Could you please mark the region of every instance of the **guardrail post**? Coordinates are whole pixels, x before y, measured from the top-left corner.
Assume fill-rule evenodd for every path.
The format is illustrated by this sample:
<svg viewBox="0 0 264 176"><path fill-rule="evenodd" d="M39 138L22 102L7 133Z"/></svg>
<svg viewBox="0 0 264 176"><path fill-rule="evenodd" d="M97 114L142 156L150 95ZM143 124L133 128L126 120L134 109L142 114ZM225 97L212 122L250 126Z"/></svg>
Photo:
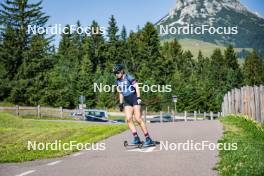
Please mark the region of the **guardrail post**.
<svg viewBox="0 0 264 176"><path fill-rule="evenodd" d="M19 105L16 105L16 115L19 116Z"/></svg>
<svg viewBox="0 0 264 176"><path fill-rule="evenodd" d="M187 120L187 112L185 110L185 112L184 119L186 123Z"/></svg>
<svg viewBox="0 0 264 176"><path fill-rule="evenodd" d="M160 123L163 123L163 115L161 110L160 113Z"/></svg>
<svg viewBox="0 0 264 176"><path fill-rule="evenodd" d="M146 111L144 109L143 113L144 119L145 124L146 122Z"/></svg>
<svg viewBox="0 0 264 176"><path fill-rule="evenodd" d="M173 114L172 118L172 122L175 122L176 116L175 110L174 112L172 109Z"/></svg>
<svg viewBox="0 0 264 176"><path fill-rule="evenodd" d="M214 112L210 111L210 120L213 120L213 113Z"/></svg>
<svg viewBox="0 0 264 176"><path fill-rule="evenodd" d="M40 105L38 105L37 108L37 116L39 119L40 115Z"/></svg>
<svg viewBox="0 0 264 176"><path fill-rule="evenodd" d="M60 117L63 118L63 107L60 107Z"/></svg>
<svg viewBox="0 0 264 176"><path fill-rule="evenodd" d="M197 119L197 113L198 112L194 111L194 117L196 121Z"/></svg>

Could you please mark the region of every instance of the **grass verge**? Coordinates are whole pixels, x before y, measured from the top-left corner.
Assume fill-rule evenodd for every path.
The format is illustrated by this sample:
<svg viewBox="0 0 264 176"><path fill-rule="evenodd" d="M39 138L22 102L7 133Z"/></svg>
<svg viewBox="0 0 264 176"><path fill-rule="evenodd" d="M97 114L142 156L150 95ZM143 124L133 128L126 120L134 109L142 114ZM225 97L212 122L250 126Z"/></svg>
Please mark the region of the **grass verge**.
<svg viewBox="0 0 264 176"><path fill-rule="evenodd" d="M112 120L125 120L125 117L123 116L109 116L109 119Z"/></svg>
<svg viewBox="0 0 264 176"><path fill-rule="evenodd" d="M240 116L230 115L220 119L224 126L224 134L222 138L217 143L237 143L237 150L220 150L219 152L220 156L220 160L215 168L220 172L218 173L223 176L228 176L232 175L241 176L247 175L254 176L264 176L264 126L255 122L244 116Z"/></svg>
<svg viewBox="0 0 264 176"><path fill-rule="evenodd" d="M110 136L121 132L127 129L126 125L119 125L115 124L113 125L95 124L68 122L54 122L25 119L20 118L7 113L0 113L0 162L19 162L47 158L62 156L70 154L76 151L78 151L77 148L73 148L73 150L28 150L27 146L29 141L35 141L38 143L51 143L57 140L58 141L60 140L62 144L64 143L68 143L71 141L76 141L76 143L94 143L98 141L102 140Z"/></svg>
<svg viewBox="0 0 264 176"><path fill-rule="evenodd" d="M43 120L79 120L78 118L70 117L59 117L53 116L55 117L47 116L43 116L39 117L35 115L21 115L23 116L19 116L24 119L28 119Z"/></svg>

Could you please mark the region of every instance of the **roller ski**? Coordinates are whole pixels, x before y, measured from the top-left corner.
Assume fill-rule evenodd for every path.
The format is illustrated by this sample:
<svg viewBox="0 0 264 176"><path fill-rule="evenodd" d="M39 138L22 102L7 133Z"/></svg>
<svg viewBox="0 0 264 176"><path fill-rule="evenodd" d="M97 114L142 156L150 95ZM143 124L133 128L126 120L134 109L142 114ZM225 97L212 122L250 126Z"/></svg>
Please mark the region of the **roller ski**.
<svg viewBox="0 0 264 176"><path fill-rule="evenodd" d="M124 147L134 147L141 148L143 146L144 142L143 141L139 141L141 140L137 137L135 138L134 139L130 144L128 141L124 141Z"/></svg>
<svg viewBox="0 0 264 176"><path fill-rule="evenodd" d="M142 148L150 147L155 146L157 145L155 144L159 144L159 142L155 141L154 141L149 137L148 136L141 147Z"/></svg>

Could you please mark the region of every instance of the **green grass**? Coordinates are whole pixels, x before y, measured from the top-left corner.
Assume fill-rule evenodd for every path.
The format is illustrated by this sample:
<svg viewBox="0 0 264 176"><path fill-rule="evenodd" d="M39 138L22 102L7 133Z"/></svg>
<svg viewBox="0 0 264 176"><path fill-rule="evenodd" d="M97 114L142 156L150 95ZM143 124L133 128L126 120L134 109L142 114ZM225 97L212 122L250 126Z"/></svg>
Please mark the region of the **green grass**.
<svg viewBox="0 0 264 176"><path fill-rule="evenodd" d="M218 45L216 44L203 41L199 40L191 39L180 39L179 42L181 45L183 50L190 50L196 60L197 57L200 49L202 52L203 56L208 57L210 57L213 53L213 51L217 48L218 48L222 51L222 55L223 54L226 47L222 45ZM240 52L243 48L234 48L234 49L236 52ZM250 48L244 48L244 49L248 51L252 51L252 49ZM163 42L167 41L171 41L172 39L168 40L163 40Z"/></svg>
<svg viewBox="0 0 264 176"><path fill-rule="evenodd" d="M109 116L108 118L111 120L125 120L125 117L123 116Z"/></svg>
<svg viewBox="0 0 264 176"><path fill-rule="evenodd" d="M19 116L24 119L28 119L43 120L79 120L78 118L70 117L62 117L64 118L58 117L53 116L55 117L45 116L43 116L39 117L35 115L21 115L23 116Z"/></svg>
<svg viewBox="0 0 264 176"><path fill-rule="evenodd" d="M70 154L78 150L75 148L72 150L28 150L27 145L28 141L35 141L43 143L50 143L61 140L61 143L68 143L71 141L75 141L78 143L94 143L98 141L102 140L110 136L121 132L127 129L126 125L110 125L81 123L69 122L57 122L41 121L28 119L24 119L12 115L7 113L0 113L0 162L19 162L47 158L62 156Z"/></svg>
<svg viewBox="0 0 264 176"><path fill-rule="evenodd" d="M232 175L241 176L247 175L254 176L264 176L264 129L263 125L257 123L251 120L244 116L238 116L232 115L224 117L220 120L224 126L224 134L223 138L218 141L218 143L237 143L237 150L220 150L220 160L217 165L216 168L222 176L228 176Z"/></svg>
<svg viewBox="0 0 264 176"><path fill-rule="evenodd" d="M7 102L0 102L0 107L11 107L16 106L14 104Z"/></svg>

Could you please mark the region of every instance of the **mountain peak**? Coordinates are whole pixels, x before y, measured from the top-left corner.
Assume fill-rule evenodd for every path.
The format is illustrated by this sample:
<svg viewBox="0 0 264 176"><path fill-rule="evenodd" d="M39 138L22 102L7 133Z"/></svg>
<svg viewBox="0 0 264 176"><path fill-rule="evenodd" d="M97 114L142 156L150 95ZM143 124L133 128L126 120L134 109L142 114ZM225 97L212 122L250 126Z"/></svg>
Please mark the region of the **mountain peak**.
<svg viewBox="0 0 264 176"><path fill-rule="evenodd" d="M169 15L172 16L179 15L179 12L182 12L181 16L183 16L187 14L190 16L195 17L202 17L206 18L208 16L212 16L224 8L230 8L237 11L238 12L243 12L248 11L246 7L241 4L238 0L177 0L176 3L175 7L170 10Z"/></svg>
<svg viewBox="0 0 264 176"><path fill-rule="evenodd" d="M255 14L256 13L249 10L238 0L177 0L175 6L171 8L168 14L167 14L156 23L156 25L159 31L164 30L168 32L160 32L161 39L172 39L170 38L185 39L187 38L192 39L203 40L203 41L217 44L226 45L232 44L237 47L246 48L259 48L264 56L264 27L264 19ZM225 32L210 34L208 32L205 34L196 34L192 33L188 34L174 32L187 26L194 27L200 27L204 25L210 26L215 29L225 29ZM228 29L236 29L237 33L227 32L231 30ZM174 33L168 33L171 28Z"/></svg>

